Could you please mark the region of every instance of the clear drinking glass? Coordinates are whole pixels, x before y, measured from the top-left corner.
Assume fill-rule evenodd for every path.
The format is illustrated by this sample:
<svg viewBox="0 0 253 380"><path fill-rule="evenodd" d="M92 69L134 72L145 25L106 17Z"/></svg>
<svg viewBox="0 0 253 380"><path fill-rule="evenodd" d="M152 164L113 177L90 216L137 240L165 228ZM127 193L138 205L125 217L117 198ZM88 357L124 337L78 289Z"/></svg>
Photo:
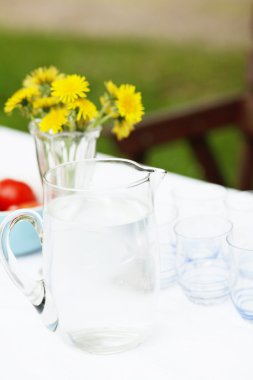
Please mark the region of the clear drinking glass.
<svg viewBox="0 0 253 380"><path fill-rule="evenodd" d="M131 161L116 159L92 159L60 165L48 171L44 178L44 206L43 229L40 216L30 210L19 210L14 212L4 220L0 228L2 247L1 258L8 273L17 286L22 289L42 316L47 326L60 334L73 345L90 352L104 354L122 351L137 345L144 339L153 323L158 284L158 248L153 217L153 202L155 190L165 174L163 170L145 168ZM29 221L34 225L43 241L43 279L36 282L29 279L20 271L9 244L9 233L18 221Z"/></svg>
<svg viewBox="0 0 253 380"><path fill-rule="evenodd" d="M216 215L225 216L225 202L226 189L219 185L197 181L189 183L185 186L174 186L171 193L178 211L179 217L181 218L188 217L196 215Z"/></svg>
<svg viewBox="0 0 253 380"><path fill-rule="evenodd" d="M243 226L243 227L233 229L233 231L229 234L227 238L228 244L233 255L234 260L235 264L235 282L231 288L231 297L234 305L237 310L242 317L248 321L253 322L253 241L252 228Z"/></svg>
<svg viewBox="0 0 253 380"><path fill-rule="evenodd" d="M170 203L166 202L157 201L155 204L155 212L157 228L159 246L160 256L160 288L166 288L175 283L177 278L176 269L176 240L174 230L174 225L178 214L175 206Z"/></svg>
<svg viewBox="0 0 253 380"><path fill-rule="evenodd" d="M177 241L177 261L178 281L187 297L192 301L199 304L213 304L221 302L226 299L229 294L231 285L233 281L232 261L226 241L226 237L232 228L231 222L223 218L215 216L209 215L207 216L199 216L186 218L178 222L175 226L175 230Z"/></svg>

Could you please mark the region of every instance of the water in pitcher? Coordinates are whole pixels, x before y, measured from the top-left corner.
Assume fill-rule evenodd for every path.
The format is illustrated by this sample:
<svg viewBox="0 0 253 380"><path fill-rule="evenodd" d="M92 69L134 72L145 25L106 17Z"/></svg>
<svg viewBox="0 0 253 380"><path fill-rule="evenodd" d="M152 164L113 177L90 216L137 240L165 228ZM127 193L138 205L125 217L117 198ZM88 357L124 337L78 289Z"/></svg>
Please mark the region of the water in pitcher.
<svg viewBox="0 0 253 380"><path fill-rule="evenodd" d="M120 196L96 195L91 196L77 195L58 198L50 202L45 208L44 221L44 234L45 238L43 246L45 281L51 291L59 315L59 328L74 344L92 352L105 353L115 352L115 345L118 351L124 350L131 345L136 345L143 339L143 335L153 322L155 295L157 288L157 277L155 261L157 256L152 216L149 207L138 199L133 199Z"/></svg>

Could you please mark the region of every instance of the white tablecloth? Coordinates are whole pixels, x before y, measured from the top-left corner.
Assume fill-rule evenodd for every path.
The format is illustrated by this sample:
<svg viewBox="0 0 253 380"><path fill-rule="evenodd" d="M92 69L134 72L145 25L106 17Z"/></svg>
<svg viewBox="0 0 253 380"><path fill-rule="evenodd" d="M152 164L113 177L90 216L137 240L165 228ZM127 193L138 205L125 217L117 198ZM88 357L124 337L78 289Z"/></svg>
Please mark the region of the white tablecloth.
<svg viewBox="0 0 253 380"><path fill-rule="evenodd" d="M134 350L112 356L95 356L85 353L66 345L53 333L46 330L32 306L14 286L1 269L0 283L1 287L0 296L0 380L52 380L169 380L253 380L253 326L240 318L229 301L219 306L205 307L194 305L188 301L177 286L161 291L158 313L158 323L152 338ZM30 183L37 192L41 188L37 171L35 152L31 138L25 134L0 128L0 178L8 176L20 178ZM176 175L168 174L159 192L159 197L166 198L170 187L177 183L187 186L192 180ZM22 267L30 273L36 273L40 265L41 255L37 254L18 259Z"/></svg>

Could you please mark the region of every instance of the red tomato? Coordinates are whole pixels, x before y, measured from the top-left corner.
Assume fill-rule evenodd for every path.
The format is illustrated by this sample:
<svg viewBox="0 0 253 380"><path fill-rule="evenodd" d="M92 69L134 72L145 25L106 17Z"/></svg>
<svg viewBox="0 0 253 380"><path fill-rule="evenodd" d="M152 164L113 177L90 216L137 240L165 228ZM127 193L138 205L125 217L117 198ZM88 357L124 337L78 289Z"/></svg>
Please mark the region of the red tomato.
<svg viewBox="0 0 253 380"><path fill-rule="evenodd" d="M41 204L39 202L35 201L30 201L32 202L28 202L22 203L18 205L12 205L9 207L8 207L7 211L12 211L17 209L28 208L32 208L41 206Z"/></svg>
<svg viewBox="0 0 253 380"><path fill-rule="evenodd" d="M30 202L34 202L36 201L36 197L32 190L27 184L23 182L10 179L5 179L1 181L0 182L0 210L2 211L6 211L10 206L14 205L18 205L22 203Z"/></svg>

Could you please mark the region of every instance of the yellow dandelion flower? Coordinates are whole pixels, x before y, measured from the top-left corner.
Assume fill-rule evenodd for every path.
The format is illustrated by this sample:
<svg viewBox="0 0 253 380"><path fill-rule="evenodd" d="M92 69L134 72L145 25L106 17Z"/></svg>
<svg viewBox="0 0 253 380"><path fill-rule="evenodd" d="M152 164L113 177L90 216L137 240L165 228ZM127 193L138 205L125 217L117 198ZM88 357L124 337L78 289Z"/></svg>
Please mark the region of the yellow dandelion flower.
<svg viewBox="0 0 253 380"><path fill-rule="evenodd" d="M59 102L58 98L52 97L44 97L36 99L35 99L32 105L33 105L33 109L37 110L39 109L43 109L52 107L58 104L59 104Z"/></svg>
<svg viewBox="0 0 253 380"><path fill-rule="evenodd" d="M112 81L107 81L106 83L105 81L105 86L110 95L113 95L111 96L115 97L117 96L117 92L118 88Z"/></svg>
<svg viewBox="0 0 253 380"><path fill-rule="evenodd" d="M113 127L112 131L116 136L118 140L122 140L123 138L127 138L131 132L132 132L134 128L133 125L128 123L128 122L124 120L122 121L117 121L114 123L114 127Z"/></svg>
<svg viewBox="0 0 253 380"><path fill-rule="evenodd" d="M135 92L135 86L126 84L123 84L118 88L117 93L117 99L116 103L119 113L121 117L125 118L128 123L133 124L140 122L144 113L144 109L142 103L141 95L139 92Z"/></svg>
<svg viewBox="0 0 253 380"><path fill-rule="evenodd" d="M67 123L68 119L67 120L68 113L67 109L63 108L59 109L51 109L49 113L44 117L42 119L39 124L40 130L42 132L55 134L62 131L62 129L63 125Z"/></svg>
<svg viewBox="0 0 253 380"><path fill-rule="evenodd" d="M23 86L26 87L36 86L38 85L49 84L49 85L54 81L62 76L57 68L53 66L49 66L51 67L41 67L33 71L28 75L26 77L23 82Z"/></svg>
<svg viewBox="0 0 253 380"><path fill-rule="evenodd" d="M64 78L60 79L57 80L52 83L52 95L59 98L59 100L66 104L70 104L72 103L79 98L83 98L87 96L85 93L89 91L89 84L84 76L83 77L75 74L73 75L69 75Z"/></svg>
<svg viewBox="0 0 253 380"><path fill-rule="evenodd" d="M71 109L77 109L77 121L79 121L82 119L86 121L87 121L91 120L97 116L98 112L95 105L89 100L87 99L79 99L77 100L68 107Z"/></svg>
<svg viewBox="0 0 253 380"><path fill-rule="evenodd" d="M33 98L40 95L40 93L37 87L31 87L29 88L23 88L17 91L9 98L5 104L4 111L7 113L11 113L14 109L18 107L25 106L30 102L31 102Z"/></svg>

